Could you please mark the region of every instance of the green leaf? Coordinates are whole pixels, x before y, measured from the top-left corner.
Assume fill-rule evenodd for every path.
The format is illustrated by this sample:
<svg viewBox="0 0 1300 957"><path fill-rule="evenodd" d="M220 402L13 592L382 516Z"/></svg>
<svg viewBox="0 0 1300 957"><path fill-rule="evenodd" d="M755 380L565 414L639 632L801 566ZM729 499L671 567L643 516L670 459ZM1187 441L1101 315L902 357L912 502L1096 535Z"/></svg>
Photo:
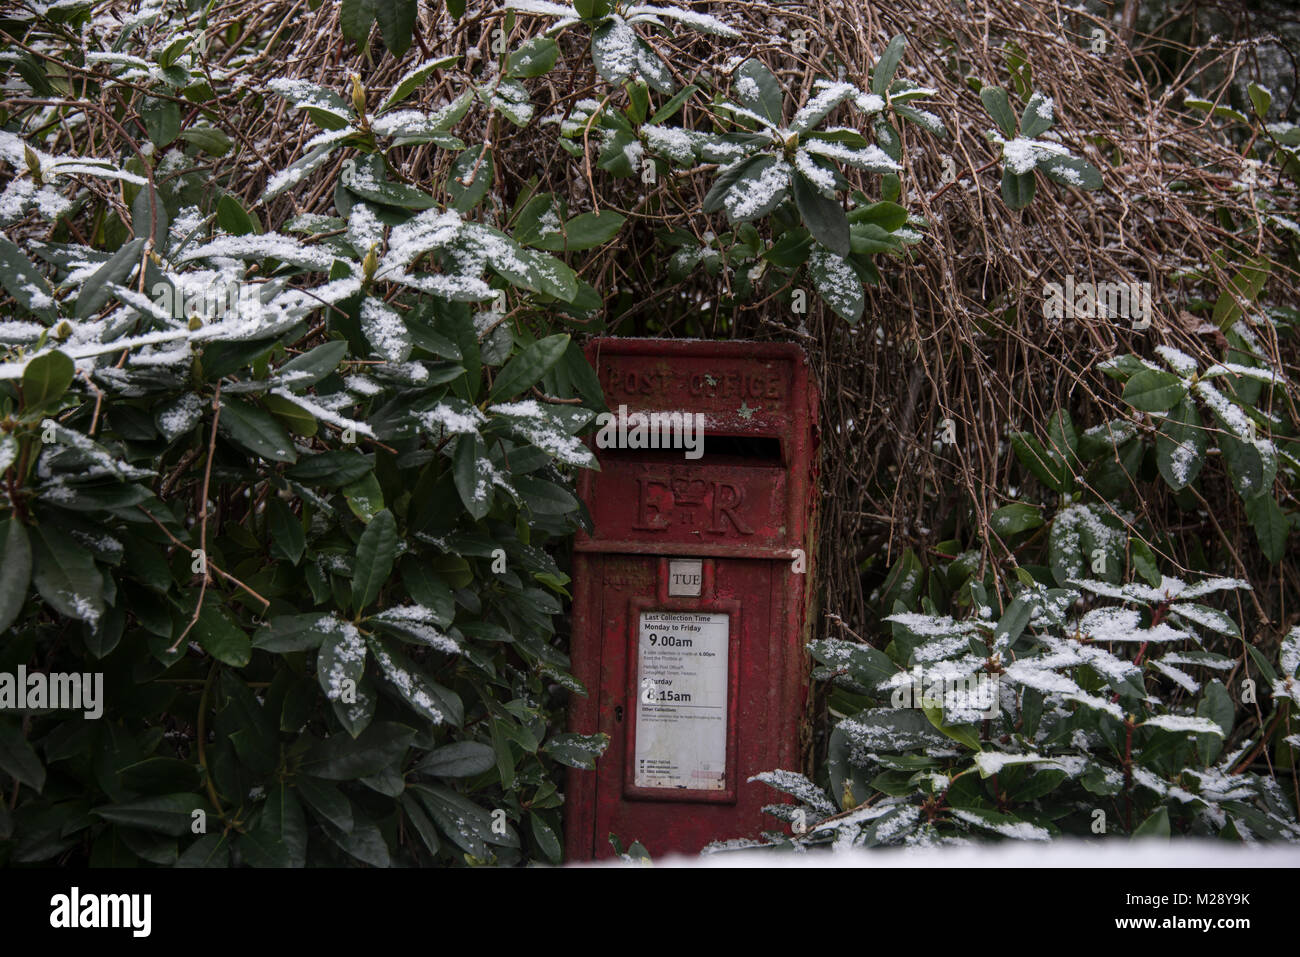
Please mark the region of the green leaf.
<svg viewBox="0 0 1300 957"><path fill-rule="evenodd" d="M871 223L855 223L850 226L850 244L852 252L860 254L891 253L899 251L902 247L901 241L893 234L879 226Z"/></svg>
<svg viewBox="0 0 1300 957"><path fill-rule="evenodd" d="M905 38L901 33L893 36L873 68L871 80L871 91L877 95L884 96L887 92L899 65L906 42Z"/></svg>
<svg viewBox="0 0 1300 957"><path fill-rule="evenodd" d="M488 398L489 404L503 401L526 391L539 381L564 354L570 341L569 334L555 334L534 342L513 358L496 377Z"/></svg>
<svg viewBox="0 0 1300 957"><path fill-rule="evenodd" d="M601 245L613 239L619 233L626 219L623 215L608 210L600 213L583 213L571 219L561 227L561 231L547 234L530 243L535 248L558 252L587 250Z"/></svg>
<svg viewBox="0 0 1300 957"><path fill-rule="evenodd" d="M465 434L458 437L453 462L453 479L462 502L471 518L477 521L485 517L490 509L495 485L491 480L493 468L488 458L485 444L479 434Z"/></svg>
<svg viewBox="0 0 1300 957"><path fill-rule="evenodd" d="M385 45L392 55L396 58L403 56L412 43L418 8L416 0L373 0L376 20L379 24Z"/></svg>
<svg viewBox="0 0 1300 957"><path fill-rule="evenodd" d="M309 151L286 167L278 185L266 190L260 202L265 203L271 199L291 189L308 174L323 166L338 147L337 143L327 142Z"/></svg>
<svg viewBox="0 0 1300 957"><path fill-rule="evenodd" d="M318 818L345 834L353 831L354 819L350 802L337 786L310 777L302 776L295 781L296 790L303 802Z"/></svg>
<svg viewBox="0 0 1300 957"><path fill-rule="evenodd" d="M1256 443L1243 440L1227 432L1221 432L1218 437L1224 464L1234 487L1244 501L1271 490L1276 474L1276 457Z"/></svg>
<svg viewBox="0 0 1300 957"><path fill-rule="evenodd" d="M696 85L692 84L685 87L670 98L651 118L649 122L653 125L661 124L676 114L690 97L700 89Z"/></svg>
<svg viewBox="0 0 1300 957"><path fill-rule="evenodd" d="M369 471L360 479L341 488L350 509L362 522L369 523L384 506L383 492L373 471Z"/></svg>
<svg viewBox="0 0 1300 957"><path fill-rule="evenodd" d="M374 868L388 868L392 866L389 850L382 831L373 821L361 817L358 813L354 822L353 830L345 835L328 829L328 835L340 849L362 863Z"/></svg>
<svg viewBox="0 0 1300 957"><path fill-rule="evenodd" d="M562 515L577 511L580 507L578 500L564 488L550 481L527 476L514 477L513 483L516 489L523 498L530 512L536 515Z"/></svg>
<svg viewBox="0 0 1300 957"><path fill-rule="evenodd" d="M1163 576L1159 569L1155 553L1148 544L1136 537L1130 537L1130 548L1134 570L1153 587L1158 586L1163 581Z"/></svg>
<svg viewBox="0 0 1300 957"><path fill-rule="evenodd" d="M1062 154L1041 155L1036 162L1036 168L1056 184L1088 190L1095 190L1103 187L1103 181L1098 170L1087 161L1075 156Z"/></svg>
<svg viewBox="0 0 1300 957"><path fill-rule="evenodd" d="M789 175L784 176L785 184L764 183L768 173L776 168L782 161L772 154L762 154L749 163L744 164L740 175L723 191L720 200L731 223L748 222L765 216L780 205L787 198ZM715 184L714 189L723 181L726 171ZM776 176L780 179L781 173L777 171Z"/></svg>
<svg viewBox="0 0 1300 957"><path fill-rule="evenodd" d="M54 301L51 288L44 277L18 247L5 236L0 235L0 286L22 306L48 323L55 318Z"/></svg>
<svg viewBox="0 0 1300 957"><path fill-rule="evenodd" d="M431 855L436 855L441 847L441 843L437 835L437 830L424 811L413 793L407 790L399 797L402 809L407 819L418 834Z"/></svg>
<svg viewBox="0 0 1300 957"><path fill-rule="evenodd" d="M1017 598L1010 603L997 623L994 633L994 640L996 644L1009 646L1015 643L1029 623L1035 610L1035 605L1021 598Z"/></svg>
<svg viewBox="0 0 1300 957"><path fill-rule="evenodd" d="M374 516L362 534L357 547L352 593L354 611L360 612L377 598L382 587L389 577L397 551L398 539L395 519L389 510L385 509Z"/></svg>
<svg viewBox="0 0 1300 957"><path fill-rule="evenodd" d="M546 36L536 36L531 38L507 56L506 75L512 78L533 78L543 75L553 67L558 55L558 45L554 39Z"/></svg>
<svg viewBox="0 0 1300 957"><path fill-rule="evenodd" d="M361 46L367 38L375 18L375 0L341 0L339 11L339 21L344 37Z"/></svg>
<svg viewBox="0 0 1300 957"><path fill-rule="evenodd" d="M804 224L821 244L840 257L847 257L850 252L849 221L841 205L837 200L823 196L802 174L796 171L792 177L793 195L796 205Z"/></svg>
<svg viewBox="0 0 1300 957"><path fill-rule="evenodd" d="M813 246L813 237L806 229L796 228L785 232L763 255L764 259L784 269L792 269L806 262Z"/></svg>
<svg viewBox="0 0 1300 957"><path fill-rule="evenodd" d="M222 131L210 126L197 126L184 130L180 134L180 138L208 154L217 157L223 156L229 152L232 146L230 138Z"/></svg>
<svg viewBox="0 0 1300 957"><path fill-rule="evenodd" d="M322 690L330 701L335 715L351 737L358 738L370 726L376 703L365 676L366 645L355 625L335 619L328 623L328 628L321 642L317 663L317 680Z"/></svg>
<svg viewBox="0 0 1300 957"><path fill-rule="evenodd" d="M1032 171L1024 174L1016 174L1008 167L1004 167L1001 183L1001 191L1004 202L1009 209L1016 210L1024 209L1032 202L1036 189L1036 181Z"/></svg>
<svg viewBox="0 0 1300 957"><path fill-rule="evenodd" d="M287 385L291 390L300 391L320 381L334 371L348 352L348 342L341 340L330 340L290 359L277 369L278 376L287 380Z"/></svg>
<svg viewBox="0 0 1300 957"><path fill-rule="evenodd" d="M478 97L487 105L490 110L503 116L516 127L526 127L533 114L533 106L527 89L521 81L513 79L501 79L494 86L486 85L477 90Z"/></svg>
<svg viewBox="0 0 1300 957"><path fill-rule="evenodd" d="M21 721L0 718L0 769L16 781L31 788L39 793L43 789L46 773L45 769L23 732Z"/></svg>
<svg viewBox="0 0 1300 957"><path fill-rule="evenodd" d="M155 250L164 247L168 235L169 219L165 206L156 191L145 185L140 190L132 204L132 222L133 234L138 238L152 238Z"/></svg>
<svg viewBox="0 0 1300 957"><path fill-rule="evenodd" d="M161 67L166 68L175 64L181 55L194 39L192 35L183 34L171 42L156 56L156 62Z"/></svg>
<svg viewBox="0 0 1300 957"><path fill-rule="evenodd" d="M807 267L809 276L817 292L835 313L853 325L861 318L865 303L862 281L844 258L829 251L818 248L811 253Z"/></svg>
<svg viewBox="0 0 1300 957"><path fill-rule="evenodd" d="M948 138L948 132L939 119L932 113L906 104L895 101L892 107L895 113L925 130L932 135L944 139ZM882 123L888 122L882 119Z"/></svg>
<svg viewBox="0 0 1300 957"><path fill-rule="evenodd" d="M1070 470L1076 470L1082 467L1077 455L1079 444L1078 434L1066 409L1059 409L1053 413L1049 422L1048 437L1050 451L1067 465L1067 478Z"/></svg>
<svg viewBox="0 0 1300 957"><path fill-rule="evenodd" d="M305 549L306 542L301 521L292 511L286 503L277 496L272 496L267 503L267 528L271 554L283 557L296 566L300 560Z"/></svg>
<svg viewBox="0 0 1300 957"><path fill-rule="evenodd" d="M307 437L316 436L318 424L313 414L297 402L281 395L269 394L263 396L261 401L273 416L295 434Z"/></svg>
<svg viewBox="0 0 1300 957"><path fill-rule="evenodd" d="M1235 706L1229 693L1219 680L1213 679L1205 684L1196 712L1197 716L1207 718L1219 725L1223 732L1222 736L1208 733L1197 736L1197 747L1205 766L1213 764L1217 759L1223 745L1232 731L1235 719Z"/></svg>
<svg viewBox="0 0 1300 957"><path fill-rule="evenodd" d="M374 354L390 362L398 363L406 361L410 354L412 346L412 339L403 317L399 312L376 297L366 297L362 302L360 321L361 329Z"/></svg>
<svg viewBox="0 0 1300 957"><path fill-rule="evenodd" d="M576 274L560 260L545 253L519 246L503 234L499 234L509 248L507 254L489 259L491 267L514 286L551 296L564 302L573 302L580 292Z"/></svg>
<svg viewBox="0 0 1300 957"><path fill-rule="evenodd" d="M700 209L705 213L713 213L723 208L725 198L729 190L752 168L763 161L769 166L776 159L764 153L740 159L722 169L704 198Z"/></svg>
<svg viewBox="0 0 1300 957"><path fill-rule="evenodd" d="M487 845L519 846L518 836L508 824L506 834L498 834L493 826L494 818L488 811L450 788L420 783L411 786L441 831L465 852L481 860L486 859L490 853Z"/></svg>
<svg viewBox="0 0 1300 957"><path fill-rule="evenodd" d="M954 804L953 811L959 811L973 825L985 828L996 833L1005 834L1012 829L1017 829L1023 839L1033 839L1044 840L1050 837L1050 833L1043 828L1014 815L977 807L964 807ZM1028 828L1028 834L1024 833Z"/></svg>
<svg viewBox="0 0 1300 957"><path fill-rule="evenodd" d="M111 285L122 283L140 264L142 252L145 242L145 238L136 238L125 244L82 284L74 308L74 317L79 320L86 319L100 311L113 296Z"/></svg>
<svg viewBox="0 0 1300 957"><path fill-rule="evenodd" d="M175 866L179 868L225 868L229 866L230 859L229 836L223 833L212 833L201 836L188 847L177 859Z"/></svg>
<svg viewBox="0 0 1300 957"><path fill-rule="evenodd" d="M879 201L866 206L861 206L851 210L846 216L851 224L873 224L888 232L893 232L905 225L908 217L907 209L895 203L886 201Z"/></svg>
<svg viewBox="0 0 1300 957"><path fill-rule="evenodd" d="M1290 524L1269 489L1245 500L1245 508L1247 516L1253 526L1261 552L1271 564L1277 564L1286 555L1286 544L1290 529Z"/></svg>
<svg viewBox="0 0 1300 957"><path fill-rule="evenodd" d="M1038 91L1034 91L1020 118L1020 135L1029 138L1035 138L1050 128L1053 123L1053 107L1050 99Z"/></svg>
<svg viewBox="0 0 1300 957"><path fill-rule="evenodd" d="M1077 450L1078 456L1082 461L1091 462L1104 455L1108 458L1114 457L1120 449L1133 439L1136 433L1136 427L1127 418L1115 418L1088 429L1079 435Z"/></svg>
<svg viewBox="0 0 1300 957"><path fill-rule="evenodd" d="M494 176L493 151L485 145L471 147L461 153L451 167L446 184L446 189L451 199L451 207L462 213L469 213L485 196Z"/></svg>
<svg viewBox="0 0 1300 957"><path fill-rule="evenodd" d="M317 778L328 780L350 781L375 774L400 761L417 735L415 729L393 722L379 721L371 723L356 739L346 735L334 735L314 745L303 758L301 768L303 772Z"/></svg>
<svg viewBox="0 0 1300 957"><path fill-rule="evenodd" d="M461 778L472 777L490 770L495 765L495 757L493 748L481 742L467 741L460 741L438 748L425 757L414 769L419 772L434 777Z"/></svg>
<svg viewBox="0 0 1300 957"><path fill-rule="evenodd" d="M292 463L297 461L297 453L288 434L270 413L259 407L242 400L222 398L218 429L233 442L246 451L270 461Z"/></svg>
<svg viewBox="0 0 1300 957"><path fill-rule="evenodd" d="M609 743L610 739L608 735L603 733L588 735L573 733L561 733L552 736L542 749L555 760L568 766L588 770L594 769L596 760L603 754Z"/></svg>
<svg viewBox="0 0 1300 957"><path fill-rule="evenodd" d="M925 707L921 709L931 724L944 735L972 750L977 752L981 750L981 746L978 735L972 727L967 725L960 725L948 726L943 723L943 709L939 707Z"/></svg>
<svg viewBox="0 0 1300 957"><path fill-rule="evenodd" d="M444 68L457 62L458 56L446 56L425 63L404 75L394 86L385 98L377 113L383 113L404 100L424 83L434 71Z"/></svg>
<svg viewBox="0 0 1300 957"><path fill-rule="evenodd" d="M459 726L464 720L464 705L458 695L433 681L401 653L400 646L391 640L371 635L366 638L367 645L384 675L409 706L426 721L432 724L450 723Z"/></svg>
<svg viewBox="0 0 1300 957"><path fill-rule="evenodd" d="M32 550L26 527L11 513L0 525L0 608L0 633L5 633L16 619L25 602L32 575Z"/></svg>
<svg viewBox="0 0 1300 957"><path fill-rule="evenodd" d="M1248 95L1254 110L1259 119L1264 120L1272 101L1272 96L1271 92L1252 81L1247 88Z"/></svg>
<svg viewBox="0 0 1300 957"><path fill-rule="evenodd" d="M56 350L37 355L28 362L21 379L24 411L37 409L60 398L70 386L75 374L75 368L71 359L63 352Z"/></svg>
<svg viewBox="0 0 1300 957"><path fill-rule="evenodd" d="M1004 136L1010 138L1016 136L1016 120L1009 103L1006 91L998 87L992 86L984 86L980 91L980 100L1001 131ZM1005 178L1004 180L1004 196L1005 194Z"/></svg>
<svg viewBox="0 0 1300 957"><path fill-rule="evenodd" d="M356 160L350 160L344 164L344 170L340 181L346 189L360 197L381 204L408 210L420 210L432 208L438 205L433 197L412 186L389 180L383 154L372 154Z"/></svg>
<svg viewBox="0 0 1300 957"><path fill-rule="evenodd" d="M450 624L455 614L454 599L450 588L445 581L437 577L426 562L409 555L402 560L400 567L403 583L413 599L433 613L435 621L444 627Z"/></svg>
<svg viewBox="0 0 1300 957"><path fill-rule="evenodd" d="M224 608L216 604L205 602L191 632L192 637L214 659L237 668L246 666L251 659L252 646L249 637Z"/></svg>
<svg viewBox="0 0 1300 957"><path fill-rule="evenodd" d="M251 643L252 647L280 654L319 648L324 638L336 632L333 617L323 611L304 614L276 616L256 631Z"/></svg>
<svg viewBox="0 0 1300 957"><path fill-rule="evenodd" d="M199 809L210 811L206 801L193 793L172 793L126 802L105 805L92 809L90 813L106 821L151 832L177 836L190 833L194 810Z"/></svg>
<svg viewBox="0 0 1300 957"><path fill-rule="evenodd" d="M990 528L1000 536L1011 536L1043 525L1042 513L1036 507L1022 503L1013 503L995 510L990 517Z"/></svg>
<svg viewBox="0 0 1300 957"><path fill-rule="evenodd" d="M216 214L218 223L222 229L233 235L241 235L256 234L261 232L260 226L256 219L247 212L236 197L228 193L224 193L218 200L216 206Z"/></svg>
<svg viewBox="0 0 1300 957"><path fill-rule="evenodd" d="M254 867L305 867L308 835L306 819L296 793L282 782L277 782L270 789L256 825L240 839L240 847L248 864Z"/></svg>
<svg viewBox="0 0 1300 957"><path fill-rule="evenodd" d="M1147 369L1147 365L1136 355L1128 354L1104 361L1098 365L1099 369L1110 378L1119 381L1126 381L1138 373Z"/></svg>
<svg viewBox="0 0 1300 957"><path fill-rule="evenodd" d="M549 861L558 865L562 859L562 847L554 829L535 811L529 815L529 819L533 834L539 848Z"/></svg>
<svg viewBox="0 0 1300 957"><path fill-rule="evenodd" d="M1132 837L1137 838L1168 839L1171 833L1169 816L1167 807L1161 806L1134 830Z"/></svg>
<svg viewBox="0 0 1300 957"><path fill-rule="evenodd" d="M1272 263L1267 257L1259 257L1248 260L1231 278L1216 301L1213 313L1213 322L1222 330L1227 330L1243 316L1243 306L1248 306L1255 301L1262 289L1271 271Z"/></svg>
<svg viewBox="0 0 1300 957"><path fill-rule="evenodd" d="M1134 408L1146 412L1165 412L1183 400L1187 393L1187 387L1183 380L1171 373L1157 370L1145 369L1135 375L1127 382L1123 391L1123 399Z"/></svg>
<svg viewBox="0 0 1300 957"><path fill-rule="evenodd" d="M1185 396L1169 413L1160 427L1156 441L1156 457L1158 470L1169 486L1176 491L1183 489L1195 481L1205 461L1207 444L1207 432L1202 424L1200 416L1190 396Z"/></svg>
<svg viewBox="0 0 1300 957"><path fill-rule="evenodd" d="M514 214L514 223L513 238L521 244L533 246L545 236L549 237L551 232L559 229L558 221L560 214L553 193L540 193L530 197ZM550 225L544 228L542 219L551 219Z"/></svg>
<svg viewBox="0 0 1300 957"><path fill-rule="evenodd" d="M42 523L36 527L34 546L33 579L38 591L48 604L64 616L93 623L98 620L104 610L103 590L104 580L91 553L59 528L48 523Z"/></svg>
<svg viewBox="0 0 1300 957"><path fill-rule="evenodd" d="M732 90L739 102L749 110L765 118L776 127L782 123L784 94L778 80L759 60L751 58L743 62L735 72Z"/></svg>
<svg viewBox="0 0 1300 957"><path fill-rule="evenodd" d="M462 361L463 355L459 346L453 341L422 322L411 314L407 314L406 323L413 345L443 359L458 363Z"/></svg>
<svg viewBox="0 0 1300 957"><path fill-rule="evenodd" d="M305 484L330 489L352 484L371 472L371 462L359 452L335 450L305 457L285 471L286 477Z"/></svg>
<svg viewBox="0 0 1300 957"><path fill-rule="evenodd" d="M160 148L170 145L179 134L182 120L179 104L170 100L154 100L146 99L140 113L150 140L154 145Z"/></svg>
<svg viewBox="0 0 1300 957"><path fill-rule="evenodd" d="M869 646L851 643L836 639L823 639L810 643L810 652L817 661L836 668L847 667L849 675L854 681L870 689L875 689L884 681L893 677L899 669L884 652Z"/></svg>

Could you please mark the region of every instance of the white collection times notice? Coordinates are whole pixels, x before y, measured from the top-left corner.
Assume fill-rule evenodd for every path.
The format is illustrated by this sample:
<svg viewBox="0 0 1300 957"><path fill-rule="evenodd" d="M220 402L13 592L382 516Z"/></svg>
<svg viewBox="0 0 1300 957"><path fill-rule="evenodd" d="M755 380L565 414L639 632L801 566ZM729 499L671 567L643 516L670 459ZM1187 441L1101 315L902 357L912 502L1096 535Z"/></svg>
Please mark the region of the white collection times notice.
<svg viewBox="0 0 1300 957"><path fill-rule="evenodd" d="M691 612L641 612L638 635L638 699L634 761L634 786L647 788L723 790L726 786L729 615Z"/></svg>

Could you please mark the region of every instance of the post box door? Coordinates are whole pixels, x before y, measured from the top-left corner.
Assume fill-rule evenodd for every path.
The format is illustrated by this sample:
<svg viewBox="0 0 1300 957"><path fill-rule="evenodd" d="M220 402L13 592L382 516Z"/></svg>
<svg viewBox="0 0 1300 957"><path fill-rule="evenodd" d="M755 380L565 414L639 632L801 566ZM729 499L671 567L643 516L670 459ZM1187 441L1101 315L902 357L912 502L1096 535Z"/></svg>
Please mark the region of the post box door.
<svg viewBox="0 0 1300 957"><path fill-rule="evenodd" d="M664 557L607 555L599 560L600 619L603 633L598 690L600 729L611 737L609 748L597 765L593 855L612 856L611 833L628 843L639 839L653 855L696 852L719 835L741 837L763 826L762 806L773 799L769 789L747 780L751 775L780 766L790 756L778 753L783 688L768 676L779 674L785 655L778 630L768 627L773 615L774 562L737 559L700 559L704 580L699 597L666 594L672 561ZM725 648L726 666L720 669L715 659ZM659 623L677 627L658 634Z"/></svg>
<svg viewBox="0 0 1300 957"><path fill-rule="evenodd" d="M571 701L570 728L581 733L604 732L611 741L593 771L573 770L566 789L566 851L570 860L612 856L609 836L643 843L652 854L696 853L711 841L755 836L776 824L761 808L782 799L751 776L765 771L802 769L803 716L807 705L804 642L806 566L791 567L805 559L811 520L816 392L801 350L791 344L600 339L587 346L607 401L625 426L696 415L704 445L644 440L658 434L652 425L637 441L617 430L595 440L601 471L580 476L579 493L591 512L593 529L575 538L572 668L589 693Z"/></svg>

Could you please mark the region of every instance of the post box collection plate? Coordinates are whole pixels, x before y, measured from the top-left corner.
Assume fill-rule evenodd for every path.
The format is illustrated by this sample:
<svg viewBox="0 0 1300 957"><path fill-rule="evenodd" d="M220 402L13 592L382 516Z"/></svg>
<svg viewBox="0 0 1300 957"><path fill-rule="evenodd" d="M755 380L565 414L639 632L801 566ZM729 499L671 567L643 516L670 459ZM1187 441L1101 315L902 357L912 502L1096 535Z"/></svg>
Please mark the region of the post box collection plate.
<svg viewBox="0 0 1300 957"><path fill-rule="evenodd" d="M593 771L571 770L566 787L565 854L570 861L612 856L611 833L627 844L638 839L654 855L697 852L710 841L755 836L776 823L761 808L781 799L751 777L768 769L802 770L807 691L805 616L813 504L816 395L803 354L792 344L597 338L586 348L611 411L704 416L703 455L688 456L671 445L594 449L602 469L579 476L578 490L592 517L592 531L575 539L571 668L588 693L571 697L569 727L577 733L607 733L611 741Z"/></svg>
<svg viewBox="0 0 1300 957"><path fill-rule="evenodd" d="M638 656L639 694L635 718L633 787L726 790L728 675L730 621L726 613L647 611L639 614Z"/></svg>

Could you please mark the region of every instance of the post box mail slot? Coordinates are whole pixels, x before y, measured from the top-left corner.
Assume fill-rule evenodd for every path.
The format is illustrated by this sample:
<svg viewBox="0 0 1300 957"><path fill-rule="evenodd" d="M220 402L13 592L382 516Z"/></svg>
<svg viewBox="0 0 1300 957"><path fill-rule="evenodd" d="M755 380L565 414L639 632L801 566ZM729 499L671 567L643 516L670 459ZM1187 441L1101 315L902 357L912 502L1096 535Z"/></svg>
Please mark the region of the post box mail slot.
<svg viewBox="0 0 1300 957"><path fill-rule="evenodd" d="M764 769L800 769L807 687L804 632L813 509L816 396L802 352L791 344L620 339L598 339L587 350L611 411L593 441L602 470L582 475L578 489L593 518L593 531L575 542L571 663L590 694L572 700L569 727L580 733L605 732L612 741L593 771L571 771L566 790L566 854L571 861L611 855L608 835L641 842L654 855L697 852L710 841L756 835L775 823L760 808L776 799L768 787L747 780Z"/></svg>

